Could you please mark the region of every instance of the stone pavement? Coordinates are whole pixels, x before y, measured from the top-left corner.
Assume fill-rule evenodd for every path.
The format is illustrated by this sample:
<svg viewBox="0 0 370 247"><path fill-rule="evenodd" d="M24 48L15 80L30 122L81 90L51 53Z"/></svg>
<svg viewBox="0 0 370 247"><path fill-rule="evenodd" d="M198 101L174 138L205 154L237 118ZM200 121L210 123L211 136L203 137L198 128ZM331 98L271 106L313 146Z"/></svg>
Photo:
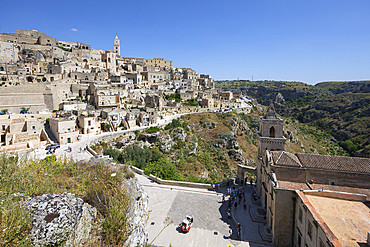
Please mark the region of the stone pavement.
<svg viewBox="0 0 370 247"><path fill-rule="evenodd" d="M192 246L225 246L236 246L245 247L243 246L265 247L270 245L266 242L262 242L258 234L258 227L256 223L247 218L249 215L240 208L241 212L237 208L236 212L240 217L235 216L235 220L241 220L243 235L254 241L246 242L237 237L237 227L235 221L227 218L227 203L222 203L222 193L227 191L225 187L217 191L211 191L204 189L200 189L174 186L160 185L150 180L145 176L135 174L149 197L149 216L147 228L149 235L149 243L153 246ZM194 216L194 222L191 230L187 233L182 233L179 227L180 224L187 214ZM229 239L229 227L233 226L233 235ZM257 229L257 230L248 232L250 227Z"/></svg>

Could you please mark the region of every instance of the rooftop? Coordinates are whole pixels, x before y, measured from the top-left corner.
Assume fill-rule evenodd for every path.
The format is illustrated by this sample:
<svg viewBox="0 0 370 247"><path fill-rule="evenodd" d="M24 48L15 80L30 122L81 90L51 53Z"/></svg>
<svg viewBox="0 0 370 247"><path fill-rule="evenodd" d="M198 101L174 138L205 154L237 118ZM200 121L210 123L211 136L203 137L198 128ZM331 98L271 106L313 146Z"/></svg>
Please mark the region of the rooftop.
<svg viewBox="0 0 370 247"><path fill-rule="evenodd" d="M285 189L302 190L308 190L310 189L307 185L306 183L300 182L281 181L279 179L278 183L278 187L281 188Z"/></svg>
<svg viewBox="0 0 370 247"><path fill-rule="evenodd" d="M302 166L297 156L291 153L284 151L274 151L270 153L272 154L271 155L275 165L290 166L298 167L302 167Z"/></svg>
<svg viewBox="0 0 370 247"><path fill-rule="evenodd" d="M370 228L370 210L364 203L353 201L310 195L306 193L303 195L308 199L310 211L314 214L314 217L318 215L324 222L321 226L325 228L329 228L342 246L349 246L358 247L366 244L366 240L367 232ZM301 199L303 193L300 193Z"/></svg>
<svg viewBox="0 0 370 247"><path fill-rule="evenodd" d="M303 153L294 154L284 151L271 151L271 155L273 159L274 165L286 166L299 167L311 169L318 169L338 171L358 173L370 173L370 159L368 158L337 156L324 155Z"/></svg>
<svg viewBox="0 0 370 247"><path fill-rule="evenodd" d="M344 186L331 185L323 184L310 184L311 188L314 190L327 190L341 192L351 193L358 194L362 194L367 196L367 201L370 201L370 188L366 189L367 188L360 188ZM280 182L279 180L279 184L280 186Z"/></svg>
<svg viewBox="0 0 370 247"><path fill-rule="evenodd" d="M370 173L370 159L368 158L351 157L339 156L321 155L313 154L309 154L296 154L302 165L307 168L312 168L329 170L333 170L349 172L362 173Z"/></svg>

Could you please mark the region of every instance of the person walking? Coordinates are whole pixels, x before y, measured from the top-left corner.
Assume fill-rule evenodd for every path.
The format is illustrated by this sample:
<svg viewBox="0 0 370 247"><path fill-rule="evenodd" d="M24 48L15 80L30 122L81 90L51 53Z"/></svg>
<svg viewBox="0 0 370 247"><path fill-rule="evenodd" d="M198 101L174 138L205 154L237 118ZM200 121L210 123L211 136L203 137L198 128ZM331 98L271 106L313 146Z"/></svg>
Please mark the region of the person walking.
<svg viewBox="0 0 370 247"><path fill-rule="evenodd" d="M241 226L239 222L237 225L237 230L238 236L240 239L240 236Z"/></svg>
<svg viewBox="0 0 370 247"><path fill-rule="evenodd" d="M232 234L233 230L232 227L230 227L229 232L229 238L233 237L232 236Z"/></svg>

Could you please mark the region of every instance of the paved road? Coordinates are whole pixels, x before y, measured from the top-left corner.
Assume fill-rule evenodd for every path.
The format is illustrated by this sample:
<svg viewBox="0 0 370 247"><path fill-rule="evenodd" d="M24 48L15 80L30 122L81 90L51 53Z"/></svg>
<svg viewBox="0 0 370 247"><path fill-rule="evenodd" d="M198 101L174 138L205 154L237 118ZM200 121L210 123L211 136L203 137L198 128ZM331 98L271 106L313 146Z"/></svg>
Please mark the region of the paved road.
<svg viewBox="0 0 370 247"><path fill-rule="evenodd" d="M240 246L265 247L270 245L264 245L256 231L251 232L248 237L251 242L246 242L237 237L236 225L233 219L226 219L227 204L222 202L222 193L200 189L172 186L160 185L150 180L144 176L136 175L136 176L146 192L149 196L149 207L150 213L147 227L149 235L149 243L153 246L188 246L214 247L215 246ZM192 229L186 234L181 232L179 225L187 214L194 216L194 223ZM248 219L249 216L243 211L239 218L243 226L249 224L251 228L258 229L257 224ZM230 239L228 233L230 224L234 228L234 233ZM249 227L244 230L248 231Z"/></svg>
<svg viewBox="0 0 370 247"><path fill-rule="evenodd" d="M80 134L81 138L79 142L72 143L70 144L60 145L60 148L56 149L56 154L59 156L64 156L75 161L89 160L93 156L87 151L82 151L89 143L95 139L100 137L109 135L113 133L121 133L123 134L127 132L131 132L137 130L143 130L149 127L133 127L132 129L115 132L104 132L98 135L94 134ZM37 159L42 159L47 156L45 148L47 146L42 146L42 147L33 151L28 154L28 158ZM185 114L175 114L177 115L168 116L163 119L159 120L157 127L158 126L163 126L168 124L174 119L179 117ZM72 147L72 152L68 152L68 147Z"/></svg>

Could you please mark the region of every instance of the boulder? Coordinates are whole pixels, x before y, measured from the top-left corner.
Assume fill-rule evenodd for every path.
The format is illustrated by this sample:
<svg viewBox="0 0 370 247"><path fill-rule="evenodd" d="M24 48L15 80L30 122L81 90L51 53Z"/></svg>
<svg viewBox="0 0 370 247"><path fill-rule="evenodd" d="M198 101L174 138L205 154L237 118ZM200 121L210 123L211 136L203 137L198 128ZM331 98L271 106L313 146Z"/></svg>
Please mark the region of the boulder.
<svg viewBox="0 0 370 247"><path fill-rule="evenodd" d="M92 221L96 216L96 209L84 203L82 199L71 193L65 193L61 194L45 194L28 200L25 203L33 219L33 223L30 235L32 241L35 246L54 246L66 241L66 242L75 246L82 246L83 242L88 238Z"/></svg>

